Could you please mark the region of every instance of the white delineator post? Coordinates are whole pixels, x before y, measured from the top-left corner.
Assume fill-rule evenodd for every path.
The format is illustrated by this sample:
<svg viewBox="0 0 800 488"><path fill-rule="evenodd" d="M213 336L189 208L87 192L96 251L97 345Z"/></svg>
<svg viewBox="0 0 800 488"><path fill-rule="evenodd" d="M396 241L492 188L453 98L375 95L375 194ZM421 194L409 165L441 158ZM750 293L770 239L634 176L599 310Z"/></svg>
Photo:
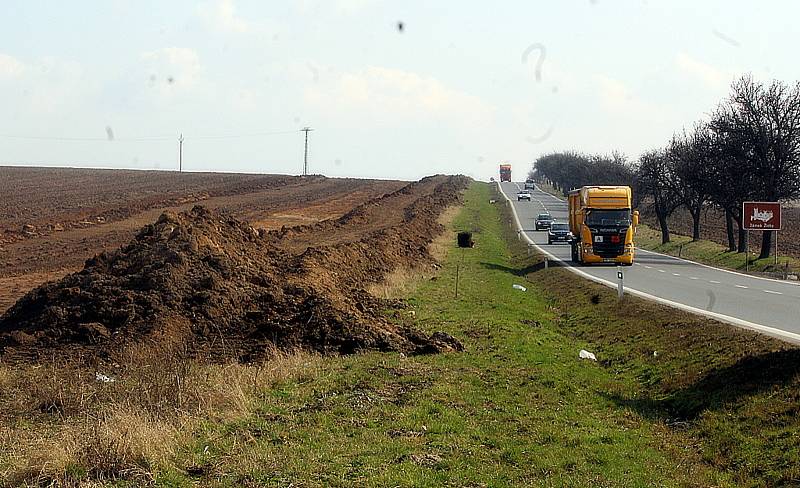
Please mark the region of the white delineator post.
<svg viewBox="0 0 800 488"><path fill-rule="evenodd" d="M618 298L622 300L624 292L623 278L623 274L622 270L620 266L617 266L618 291Z"/></svg>

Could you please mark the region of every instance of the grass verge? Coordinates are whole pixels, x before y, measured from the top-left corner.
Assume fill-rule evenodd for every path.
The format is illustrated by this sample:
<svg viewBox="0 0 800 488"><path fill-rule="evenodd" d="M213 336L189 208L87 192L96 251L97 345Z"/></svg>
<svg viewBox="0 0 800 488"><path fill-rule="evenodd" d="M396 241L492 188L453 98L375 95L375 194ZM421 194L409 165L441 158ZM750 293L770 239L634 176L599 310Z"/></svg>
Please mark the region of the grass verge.
<svg viewBox="0 0 800 488"><path fill-rule="evenodd" d="M745 264L745 253L729 252L727 247L709 240L692 241L691 237L673 233L670 234L670 242L662 245L660 231L645 224L640 224L637 230L636 242L639 247L649 250L680 257L701 263L744 272L746 267L750 272L764 274L781 275L785 272L795 274L797 269L800 269L800 259L780 255L776 266L774 256L763 259L755 259L759 252L751 250L750 261L748 265Z"/></svg>
<svg viewBox="0 0 800 488"><path fill-rule="evenodd" d="M408 309L386 311L394 320L453 334L463 340L467 352L425 356L370 353L338 358L292 357L258 366L214 366L177 363L140 375L121 370L114 384L80 383L77 372L0 367L1 400L6 408L0 440L13 448L0 450L2 483L83 483L230 486L733 486L791 485L799 480L800 352L778 341L630 297L617 301L612 290L582 280L564 269L543 267L513 236L507 206L489 204L492 188L476 182L465 195L465 206L453 222L447 256L438 275L420 282L407 299ZM67 449L55 470L29 453L37 446L56 445L85 417L91 427L105 411L119 413L126 422L155 428L155 434L114 435L118 446L140 446L134 449L103 448L96 457L74 455L87 450ZM473 231L477 246L461 251L453 245L456 230ZM41 394L23 388L52 377L59 379ZM581 347L596 353L598 362L577 359ZM110 407L127 405L146 419ZM187 385L180 401L175 395L175 384ZM144 402L135 392L154 392ZM107 398L107 387L122 389ZM460 280L457 299L454 288L456 274Z"/></svg>

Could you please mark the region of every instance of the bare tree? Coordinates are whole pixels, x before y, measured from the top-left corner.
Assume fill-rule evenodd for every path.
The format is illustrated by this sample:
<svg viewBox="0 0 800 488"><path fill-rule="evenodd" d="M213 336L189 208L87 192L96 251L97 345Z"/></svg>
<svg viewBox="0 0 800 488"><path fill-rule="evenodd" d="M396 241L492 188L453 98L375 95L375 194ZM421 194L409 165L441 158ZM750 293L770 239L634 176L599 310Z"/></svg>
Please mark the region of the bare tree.
<svg viewBox="0 0 800 488"><path fill-rule="evenodd" d="M537 159L531 172L530 176L549 181L556 188L562 191L565 195L572 189L587 185L633 185L635 171L625 155L616 151L608 155L588 155L572 151L547 154Z"/></svg>
<svg viewBox="0 0 800 488"><path fill-rule="evenodd" d="M743 76L733 84L731 97L718 107L709 126L719 138L723 156L729 160L721 168L720 182L734 193L718 199L726 200L724 207L732 213L740 227L740 251L742 247L741 212L741 202L748 199L774 201L793 199L800 196L800 95L800 84L789 85L775 80L767 87L748 76ZM760 258L767 258L770 254L772 232L763 232Z"/></svg>
<svg viewBox="0 0 800 488"><path fill-rule="evenodd" d="M675 190L678 185L665 150L658 150L647 151L641 156L637 174L637 190L642 194L647 195L658 220L662 236L662 244L668 243L671 239L667 219L681 203L680 197Z"/></svg>
<svg viewBox="0 0 800 488"><path fill-rule="evenodd" d="M692 240L700 240L700 219L705 204L709 201L712 190L717 153L714 146L713 135L705 124L699 124L690 132L674 136L666 150L667 163L675 176L670 182L675 186L673 190L683 206L689 211L693 221Z"/></svg>

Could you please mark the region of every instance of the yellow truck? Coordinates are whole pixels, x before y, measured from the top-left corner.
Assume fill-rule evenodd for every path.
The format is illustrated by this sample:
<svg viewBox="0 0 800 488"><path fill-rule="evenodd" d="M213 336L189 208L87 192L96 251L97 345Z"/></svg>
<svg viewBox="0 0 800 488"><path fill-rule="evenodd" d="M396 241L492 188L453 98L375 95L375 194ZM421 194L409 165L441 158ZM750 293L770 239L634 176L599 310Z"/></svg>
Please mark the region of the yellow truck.
<svg viewBox="0 0 800 488"><path fill-rule="evenodd" d="M634 258L634 235L639 219L639 211L632 211L631 187L625 186L585 186L571 191L568 196L569 225L573 238L571 243L572 251L572 261L581 264L604 263L614 263L632 266Z"/></svg>

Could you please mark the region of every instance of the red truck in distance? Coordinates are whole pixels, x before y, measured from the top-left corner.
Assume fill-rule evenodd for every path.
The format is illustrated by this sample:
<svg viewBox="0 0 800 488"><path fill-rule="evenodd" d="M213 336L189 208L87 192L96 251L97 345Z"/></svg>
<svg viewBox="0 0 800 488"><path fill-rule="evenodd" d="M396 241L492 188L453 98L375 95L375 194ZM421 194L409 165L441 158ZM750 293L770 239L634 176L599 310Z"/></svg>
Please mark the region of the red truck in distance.
<svg viewBox="0 0 800 488"><path fill-rule="evenodd" d="M511 165L509 164L502 164L501 163L499 172L500 174L500 181L502 182L506 181L511 182Z"/></svg>

